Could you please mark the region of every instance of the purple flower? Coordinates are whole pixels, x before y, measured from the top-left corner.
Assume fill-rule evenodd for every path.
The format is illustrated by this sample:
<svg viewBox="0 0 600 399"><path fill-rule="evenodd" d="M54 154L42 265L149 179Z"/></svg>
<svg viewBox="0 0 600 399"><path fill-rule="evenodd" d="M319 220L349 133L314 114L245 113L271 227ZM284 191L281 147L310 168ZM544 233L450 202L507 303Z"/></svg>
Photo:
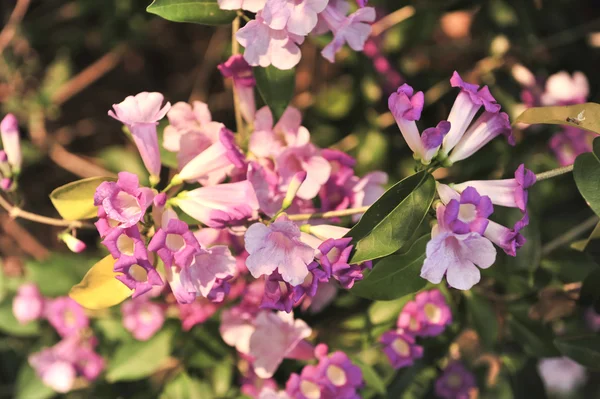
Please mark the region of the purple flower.
<svg viewBox="0 0 600 399"><path fill-rule="evenodd" d="M340 282L341 287L348 289L352 288L356 281L362 280L363 276L362 272L366 268L371 266L371 262L367 262L361 265L355 264L349 264L349 259L353 246L349 245L351 238L347 238L333 239L329 239L323 242L318 248L319 254L318 259L325 272L327 277L333 277Z"/></svg>
<svg viewBox="0 0 600 399"><path fill-rule="evenodd" d="M191 105L184 102L179 102L173 105L167 114L169 125L164 128L163 147L167 150L173 152L177 152L179 165L184 165L192 159L199 153L218 141L220 132L225 126L221 123L212 121L212 116L206 104L199 101L194 101Z"/></svg>
<svg viewBox="0 0 600 399"><path fill-rule="evenodd" d="M516 251L525 244L526 240L520 233L523 228L529 224L529 217L527 213L525 213L522 219L515 223L515 226L511 229L492 221L490 221L485 231L484 236L505 251L505 253L511 256L516 256Z"/></svg>
<svg viewBox="0 0 600 399"><path fill-rule="evenodd" d="M232 256L228 247L217 245L202 251L196 254L190 266L181 268L180 275L180 280L183 290L189 293L194 293L194 296L201 295L207 298L217 283L217 280L223 280L231 278L236 273L236 259Z"/></svg>
<svg viewBox="0 0 600 399"><path fill-rule="evenodd" d="M447 154L455 147L467 130L473 119L481 107L483 106L485 110L490 113L499 113L500 106L491 94L487 85L480 89L478 85L467 83L463 81L459 74L455 71L450 81L452 87L458 87L461 89L450 112L448 119L451 125L451 129L444 139L443 148L444 153Z"/></svg>
<svg viewBox="0 0 600 399"><path fill-rule="evenodd" d="M177 303L177 305L179 312L179 317L182 323L182 328L184 331L188 331L197 324L203 323L211 317L218 309L218 306L204 298L199 298L188 304Z"/></svg>
<svg viewBox="0 0 600 399"><path fill-rule="evenodd" d="M142 298L125 301L121 307L121 311L123 316L123 326L132 334L135 339L142 341L146 341L152 337L162 326L165 320L165 312L162 306Z"/></svg>
<svg viewBox="0 0 600 399"><path fill-rule="evenodd" d="M113 104L113 110L108 111L108 115L121 122L127 126L130 130L134 141L139 151L145 166L155 180L159 178L161 165L159 148L158 144L157 127L158 122L163 118L169 110L171 106L169 102L161 108L164 98L162 94L154 92L153 93L143 92L133 96L128 96L124 101L119 104Z"/></svg>
<svg viewBox="0 0 600 399"><path fill-rule="evenodd" d="M536 181L536 175L521 164L515 172L515 179L471 181L451 186L456 190L464 193L468 187L474 188L480 195L489 197L493 204L508 207L519 208L523 214L526 210L528 199L528 189L534 185Z"/></svg>
<svg viewBox="0 0 600 399"><path fill-rule="evenodd" d="M321 348L317 347L315 351L319 361L317 367L317 371L324 389L324 397L339 398L356 398L356 389L362 387L364 383L361 369L353 363L344 352L337 351L327 356L325 353L321 354L321 351L325 352L326 346Z"/></svg>
<svg viewBox="0 0 600 399"><path fill-rule="evenodd" d="M224 278L216 278L214 284L209 292L206 297L209 300L214 303L222 303L225 299L225 297L229 294L231 289L231 285L229 282L234 276L228 276Z"/></svg>
<svg viewBox="0 0 600 399"><path fill-rule="evenodd" d="M452 199L447 203L444 215L444 224L450 227L453 233L460 234L466 234L472 232L482 235L484 232L489 222L488 218L493 212L493 206L489 197L480 195L474 187L468 187L460 194L460 200Z"/></svg>
<svg viewBox="0 0 600 399"><path fill-rule="evenodd" d="M409 301L403 308L397 320L397 328L405 331L413 335L420 335L422 330L425 326L425 322L421 316L421 310L415 301Z"/></svg>
<svg viewBox="0 0 600 399"><path fill-rule="evenodd" d="M280 274L276 270L265 280L264 295L260 307L263 309L273 309L290 313L296 301L294 301L294 287L288 283L284 281ZM310 272L307 277L311 275Z"/></svg>
<svg viewBox="0 0 600 399"><path fill-rule="evenodd" d="M11 172L19 175L22 163L22 155L20 143L20 136L18 128L18 122L16 118L13 114L7 114L0 123L0 134L2 141L4 151L8 162L11 167Z"/></svg>
<svg viewBox="0 0 600 399"><path fill-rule="evenodd" d="M480 273L478 268L488 268L495 262L496 251L491 241L477 233L457 234L452 231L451 226L447 225L446 206L440 205L437 209L438 224L432 229L432 238L427 245L426 252L426 258L421 271L421 276L432 283L439 284L445 274L449 285L460 290L467 290L480 281ZM493 222L489 221L488 231Z"/></svg>
<svg viewBox="0 0 600 399"><path fill-rule="evenodd" d="M51 300L49 300L45 310L45 315L49 322L55 329L61 337L67 337L78 333L83 329L89 327L89 320L85 313L83 308L75 301L68 297L61 297Z"/></svg>
<svg viewBox="0 0 600 399"><path fill-rule="evenodd" d="M70 250L75 253L79 253L83 252L86 248L86 244L72 235L68 233L65 232L58 235L58 238L66 244L69 249Z"/></svg>
<svg viewBox="0 0 600 399"><path fill-rule="evenodd" d="M328 0L268 0L262 11L262 16L269 27L276 30L285 30L291 34L302 37L307 35L316 27L318 20L317 15L323 11L327 5Z"/></svg>
<svg viewBox="0 0 600 399"><path fill-rule="evenodd" d="M420 359L423 355L423 347L416 344L414 337L400 330L396 331L387 331L381 336L380 341L384 346L383 350L392 365L395 369L411 366L414 362L415 359Z"/></svg>
<svg viewBox="0 0 600 399"><path fill-rule="evenodd" d="M361 8L347 16L341 12L339 8L329 3L320 16L334 36L333 40L323 49L321 53L324 58L331 62L335 62L335 54L347 43L353 51L362 51L365 43L371 33L371 23L376 19L375 10L371 7Z"/></svg>
<svg viewBox="0 0 600 399"><path fill-rule="evenodd" d="M545 106L558 105L568 105L581 103L585 102L589 94L589 84L585 75L581 72L575 72L571 77L567 71L562 71L551 76L547 79L544 92L541 96L541 104Z"/></svg>
<svg viewBox="0 0 600 399"><path fill-rule="evenodd" d="M560 165L565 166L573 164L577 156L583 153L590 152L592 151L592 142L596 135L596 134L570 126L563 126L562 131L559 132L552 136L549 145L557 158Z"/></svg>
<svg viewBox="0 0 600 399"><path fill-rule="evenodd" d="M194 255L201 251L200 245L186 223L176 219L170 219L166 227L160 228L155 234L148 246L148 250L157 253L164 263L166 267L171 267L173 263L180 267L188 267L192 262Z"/></svg>
<svg viewBox="0 0 600 399"><path fill-rule="evenodd" d="M415 298L419 311L418 315L421 326L421 328L418 335L431 337L439 335L445 330L446 326L452 323L452 314L444 296L438 289L432 289L434 290L425 291L418 293Z"/></svg>
<svg viewBox="0 0 600 399"><path fill-rule="evenodd" d="M152 204L154 194L151 189L139 186L139 181L137 175L127 172L119 172L117 182L104 182L99 185L94 196L94 204L103 208L107 218L119 223L121 228L125 228L133 226L142 220L148 207Z"/></svg>
<svg viewBox="0 0 600 399"><path fill-rule="evenodd" d="M572 394L575 390L586 382L587 378L586 369L582 366L569 358L565 357L551 358L541 359L538 364L538 370L544 384L548 392L561 395Z"/></svg>
<svg viewBox="0 0 600 399"><path fill-rule="evenodd" d="M327 273L321 269L319 263L314 260L308 267L309 272L303 283L294 287L293 297L295 304L302 300L303 297L307 297L311 298L315 296L317 292L318 287L320 283L327 283L329 280Z"/></svg>
<svg viewBox="0 0 600 399"><path fill-rule="evenodd" d="M45 301L38 288L35 284L31 283L21 285L18 289L17 294L13 299L12 308L13 314L20 324L25 324L31 321L37 320L43 316Z"/></svg>
<svg viewBox="0 0 600 399"><path fill-rule="evenodd" d="M276 270L281 274L283 280L294 286L301 284L309 273L308 266L314 259L314 249L300 241L300 229L292 222L280 217L273 223L267 226L261 223L256 223L250 226L245 235L245 247L250 255L246 260L246 264L253 277L257 278L263 275L269 275Z"/></svg>
<svg viewBox="0 0 600 399"><path fill-rule="evenodd" d="M74 384L77 374L75 367L69 360L63 359L55 353L56 351L51 348L46 348L39 352L30 355L28 361L35 371L37 375L45 385L60 393L66 393L70 391Z"/></svg>
<svg viewBox="0 0 600 399"><path fill-rule="evenodd" d="M322 398L324 388L321 384L321 381L319 371L316 366L308 365L302 369L301 375L295 373L291 374L286 384L286 393L293 399L307 399Z"/></svg>
<svg viewBox="0 0 600 399"><path fill-rule="evenodd" d="M470 399L470 391L476 387L476 383L474 375L470 372L459 362L453 362L448 365L441 376L435 381L435 392L437 396L447 399Z"/></svg>
<svg viewBox="0 0 600 399"><path fill-rule="evenodd" d="M252 123L254 120L256 108L254 93L254 88L256 82L251 68L242 55L232 55L226 62L219 65L218 68L223 76L233 78L234 89L236 92L241 113L244 118L248 123Z"/></svg>
<svg viewBox="0 0 600 399"><path fill-rule="evenodd" d="M281 178L280 186L280 190L286 192L289 185L298 172L306 172L307 176L297 192L297 197L301 199L310 200L317 196L321 187L328 181L331 171L331 166L327 160L323 158L316 147L310 143L306 145L297 147L289 147L282 152L276 159L275 164L278 172Z"/></svg>
<svg viewBox="0 0 600 399"><path fill-rule="evenodd" d="M497 136L501 134L507 137L508 143L514 147L515 141L510 124L508 115L503 112L486 112L482 114L464 134L453 149L448 159L452 163L468 158Z"/></svg>
<svg viewBox="0 0 600 399"><path fill-rule="evenodd" d="M148 254L143 240L137 226L131 226L133 227L115 229L106 236L102 242L110 252L112 257L117 260L114 266L115 270L119 270L127 266L135 264L139 260L148 260Z"/></svg>
<svg viewBox="0 0 600 399"><path fill-rule="evenodd" d="M160 286L164 285L163 281L158 273L148 260L142 259L136 259L136 263L131 264L128 263L114 270L120 274L115 277L134 292L131 298L135 298L151 290L153 286Z"/></svg>

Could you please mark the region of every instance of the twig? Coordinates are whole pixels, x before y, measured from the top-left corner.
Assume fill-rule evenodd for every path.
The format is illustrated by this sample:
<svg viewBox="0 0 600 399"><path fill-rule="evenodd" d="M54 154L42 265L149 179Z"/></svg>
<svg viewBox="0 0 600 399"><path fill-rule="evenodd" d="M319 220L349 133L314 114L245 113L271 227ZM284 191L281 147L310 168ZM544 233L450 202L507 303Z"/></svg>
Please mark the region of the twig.
<svg viewBox="0 0 600 399"><path fill-rule="evenodd" d="M594 215L583 222L547 243L541 250L542 256L545 256L564 245L565 245L573 241L581 235L592 228L597 225L600 220L596 215Z"/></svg>
<svg viewBox="0 0 600 399"><path fill-rule="evenodd" d="M82 71L59 88L52 97L52 101L57 105L61 105L69 99L77 94L99 79L118 65L125 51L126 45L119 45Z"/></svg>
<svg viewBox="0 0 600 399"><path fill-rule="evenodd" d="M79 221L72 221L61 219L57 219L35 214L21 209L12 205L4 198L0 195L0 206L6 210L13 219L21 218L43 224L62 227L79 228L84 228L95 229L94 225L90 223Z"/></svg>
<svg viewBox="0 0 600 399"><path fill-rule="evenodd" d="M6 25L4 27L0 33L0 54L2 54L7 45L11 42L15 34L17 27L24 17L28 9L30 4L30 0L17 0L17 2Z"/></svg>
<svg viewBox="0 0 600 399"><path fill-rule="evenodd" d="M333 211L318 213L306 214L302 214L288 215L288 219L292 221L301 221L315 219L327 219L331 218L347 216L359 214L366 212L371 206L363 206L365 207L347 209L343 210Z"/></svg>
<svg viewBox="0 0 600 399"><path fill-rule="evenodd" d="M376 22L372 26L372 31L371 36L376 37L388 29L402 22L411 17L415 14L415 8L412 6L405 6L392 13L387 15Z"/></svg>
<svg viewBox="0 0 600 399"><path fill-rule="evenodd" d="M567 166L554 169L542 173L536 174L536 177L537 181L540 181L548 179L562 175L573 171L573 164Z"/></svg>
<svg viewBox="0 0 600 399"><path fill-rule="evenodd" d="M245 130L241 112L239 96L234 84L233 86L234 108L237 132L240 138L240 142L244 147L246 143ZM239 16L233 21L232 28L232 36L231 40L232 50L232 54L236 55L240 53L239 44L237 41L236 34L240 27L240 18Z"/></svg>

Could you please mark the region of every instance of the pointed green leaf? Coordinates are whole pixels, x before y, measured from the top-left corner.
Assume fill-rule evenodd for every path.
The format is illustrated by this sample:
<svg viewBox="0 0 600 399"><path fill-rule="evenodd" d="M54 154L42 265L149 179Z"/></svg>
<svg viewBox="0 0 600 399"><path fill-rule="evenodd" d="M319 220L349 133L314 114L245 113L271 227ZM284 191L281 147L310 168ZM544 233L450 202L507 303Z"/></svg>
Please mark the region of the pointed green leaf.
<svg viewBox="0 0 600 399"><path fill-rule="evenodd" d="M600 138L596 138L593 143L593 153L585 153L578 156L575 161L573 173L577 187L583 197L594 212L598 215L600 215L600 184L597 183L600 182Z"/></svg>
<svg viewBox="0 0 600 399"><path fill-rule="evenodd" d="M12 301L7 301L0 305L0 331L10 335L22 337L39 335L40 330L39 321L33 321L23 324L20 323L14 316L12 309Z"/></svg>
<svg viewBox="0 0 600 399"><path fill-rule="evenodd" d="M70 220L90 219L97 216L97 209L94 205L94 195L97 187L104 181L114 181L115 179L108 177L93 177L76 181L57 188L50 194L50 198L54 206L63 219Z"/></svg>
<svg viewBox="0 0 600 399"><path fill-rule="evenodd" d="M399 182L383 194L365 213L357 224L345 236L352 237L355 244L355 251L351 260L354 264L390 255L402 249L410 242L411 238L423 221L432 204L435 193L435 179L429 174L422 171Z"/></svg>
<svg viewBox="0 0 600 399"><path fill-rule="evenodd" d="M278 69L272 66L264 68L260 67L253 68L258 90L265 103L270 109L273 115L274 124L280 119L290 102L293 96L295 88L295 69L283 70Z"/></svg>
<svg viewBox="0 0 600 399"><path fill-rule="evenodd" d="M219 8L217 0L154 0L147 8L147 12L154 14L173 22L181 22L194 23L206 25L219 25L231 23L235 19L237 15L236 11L222 10Z"/></svg>
<svg viewBox="0 0 600 399"><path fill-rule="evenodd" d="M376 371L373 367L354 357L352 360L361 370L366 386L372 388L373 390L381 395L386 395L386 386L380 375Z"/></svg>
<svg viewBox="0 0 600 399"><path fill-rule="evenodd" d="M15 389L14 399L47 399L56 396L57 394L54 390L43 383L38 377L32 367L31 368L26 361L21 367L18 374Z"/></svg>
<svg viewBox="0 0 600 399"><path fill-rule="evenodd" d="M583 129L596 133L600 133L600 104L594 103L586 103L567 106L537 107L527 109L516 119L515 123L538 124L551 124L566 125Z"/></svg>
<svg viewBox="0 0 600 399"><path fill-rule="evenodd" d="M212 393L208 387L200 381L195 378L191 377L185 372L181 372L180 374L168 383L166 385L160 396L160 399L204 399L212 397Z"/></svg>
<svg viewBox="0 0 600 399"><path fill-rule="evenodd" d="M499 328L497 319L493 308L490 303L485 297L478 295L471 291L465 291L466 303L470 321L473 327L478 334L485 347L492 350L496 342Z"/></svg>
<svg viewBox="0 0 600 399"><path fill-rule="evenodd" d="M589 336L573 338L563 338L554 340L556 346L563 355L568 357L586 367L595 370L600 371L600 336L597 335L593 336Z"/></svg>
<svg viewBox="0 0 600 399"><path fill-rule="evenodd" d="M358 296L374 300L383 300L387 301L396 299L417 292L425 286L427 281L420 276L420 272L425 258L425 250L431 236L427 235L417 240L406 254L389 256L376 263L373 269L364 280L357 283L351 290L352 293Z"/></svg>

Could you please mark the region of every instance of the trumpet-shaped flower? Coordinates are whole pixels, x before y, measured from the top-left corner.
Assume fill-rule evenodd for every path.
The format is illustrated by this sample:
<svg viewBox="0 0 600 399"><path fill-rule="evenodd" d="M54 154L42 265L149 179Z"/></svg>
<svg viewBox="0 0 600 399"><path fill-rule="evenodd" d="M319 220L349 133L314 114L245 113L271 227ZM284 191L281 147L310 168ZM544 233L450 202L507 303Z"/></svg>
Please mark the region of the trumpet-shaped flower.
<svg viewBox="0 0 600 399"><path fill-rule="evenodd" d="M278 122L274 125L273 115L269 108L266 106L256 112L254 120L254 131L250 137L249 146L250 152L260 158L269 157L276 157L287 147L297 147L307 145L310 141L310 133L305 127L301 126L302 118L300 111L293 107L287 107Z"/></svg>
<svg viewBox="0 0 600 399"><path fill-rule="evenodd" d="M7 114L0 123L0 135L2 140L3 148L7 158L7 160L11 168L12 173L17 174L20 172L22 161L22 155L20 143L20 136L18 128L18 122L16 118L13 114Z"/></svg>
<svg viewBox="0 0 600 399"><path fill-rule="evenodd" d="M45 311L46 317L51 325L53 326L60 336L67 337L78 333L83 329L89 327L89 320L85 313L83 307L69 297L59 297L48 302Z"/></svg>
<svg viewBox="0 0 600 399"><path fill-rule="evenodd" d="M290 33L301 36L306 36L316 27L318 20L318 14L322 12L328 4L329 0L268 0L263 10L262 15L266 23L273 29L280 30L285 29Z"/></svg>
<svg viewBox="0 0 600 399"><path fill-rule="evenodd" d="M256 109L254 94L254 87L256 83L252 70L249 64L244 60L243 55L232 55L226 62L219 65L218 67L221 73L225 77L231 77L233 80L234 88L237 94L240 111L245 120L249 123L254 121Z"/></svg>
<svg viewBox="0 0 600 399"><path fill-rule="evenodd" d="M143 298L139 298L127 301L121 306L121 310L123 317L123 326L132 334L135 339L142 341L146 341L152 337L162 326L165 320L165 311L161 305L154 303Z"/></svg>
<svg viewBox="0 0 600 399"><path fill-rule="evenodd" d="M179 102L173 105L167 114L169 125L164 128L163 146L167 151L178 152L178 159L181 164L185 164L191 160L195 155L205 149L218 140L220 132L224 127L222 123L213 121L209 110L207 104L199 101L194 101L191 105L184 102Z"/></svg>
<svg viewBox="0 0 600 399"><path fill-rule="evenodd" d="M127 266L135 264L140 260L148 260L148 253L144 242L137 226L133 226L125 229L115 229L106 236L102 242L110 252L112 257L116 259L115 266L115 270L119 270Z"/></svg>
<svg viewBox="0 0 600 399"><path fill-rule="evenodd" d="M335 54L347 43L353 51L362 51L366 41L371 33L371 23L376 19L375 11L372 7L361 8L347 16L339 11L341 9L330 3L323 11L320 16L334 36L333 40L322 50L321 54L330 62L335 62Z"/></svg>
<svg viewBox="0 0 600 399"><path fill-rule="evenodd" d="M280 273L284 281L294 286L302 284L309 272L308 265L314 260L314 249L300 241L300 230L294 223L284 218L280 218L268 226L261 223L256 223L250 226L245 235L245 247L250 255L245 262L253 277L257 278L263 275L269 275L276 270Z"/></svg>
<svg viewBox="0 0 600 399"><path fill-rule="evenodd" d="M470 372L459 362L453 362L445 368L442 375L435 381L435 392L438 397L446 399L467 399L471 397L470 391L476 387L475 379L474 375Z"/></svg>
<svg viewBox="0 0 600 399"><path fill-rule="evenodd" d="M222 280L232 277L236 271L236 259L232 256L228 247L217 245L202 251L196 254L190 266L181 268L180 277L182 286L185 291L208 297L218 280Z"/></svg>
<svg viewBox="0 0 600 399"><path fill-rule="evenodd" d="M331 170L331 166L327 160L320 155L318 149L310 143L304 146L287 148L276 158L276 166L281 178L280 186L280 190L285 192L296 174L300 172L304 171L308 174L297 192L297 196L301 199L309 200L317 196L321 187L326 183L330 176Z"/></svg>
<svg viewBox="0 0 600 399"><path fill-rule="evenodd" d="M504 250L507 255L516 256L516 251L524 245L526 241L525 237L522 236L520 232L523 228L527 226L529 222L529 217L527 213L525 213L522 219L518 221L512 229L499 224L493 221L490 221L484 233L485 237Z"/></svg>
<svg viewBox="0 0 600 399"><path fill-rule="evenodd" d="M539 374L548 392L559 395L566 395L573 394L575 390L586 382L587 378L586 368L567 357L557 357L555 358L549 358L541 359L538 364L538 368Z"/></svg>
<svg viewBox="0 0 600 399"><path fill-rule="evenodd" d="M169 110L171 105L168 101L166 105L161 107L164 99L163 95L155 92L151 93L143 92L133 96L128 96L123 102L113 105L113 110L108 111L108 115L121 122L127 126L131 132L134 141L139 151L145 166L152 176L158 177L160 173L161 163L157 132L157 123L166 115Z"/></svg>
<svg viewBox="0 0 600 399"><path fill-rule="evenodd" d="M397 328L407 332L412 335L420 335L423 330L425 326L425 322L421 316L421 311L419 307L415 301L409 301L402 309L398 317L397 322Z"/></svg>
<svg viewBox="0 0 600 399"><path fill-rule="evenodd" d="M148 246L148 250L157 253L164 263L167 268L174 264L180 267L188 267L192 262L194 255L201 252L200 246L193 233L189 230L189 226L184 222L174 218L168 221L166 226L164 226L157 231Z"/></svg>
<svg viewBox="0 0 600 399"><path fill-rule="evenodd" d="M387 331L381 336L380 341L384 346L383 351L386 355L394 368L397 369L410 366L413 364L415 359L420 359L423 355L423 347L416 344L414 337L400 330L396 331Z"/></svg>
<svg viewBox="0 0 600 399"><path fill-rule="evenodd" d="M452 313L443 294L437 289L432 289L434 290L425 291L418 293L415 298L415 301L419 310L418 315L421 328L418 335L431 337L439 335L445 330L446 326L452 323Z"/></svg>
<svg viewBox="0 0 600 399"><path fill-rule="evenodd" d="M567 105L581 103L585 102L589 94L589 84L585 75L581 72L577 71L571 77L567 71L562 71L550 76L546 82L545 90L540 99L543 106L560 105Z"/></svg>
<svg viewBox="0 0 600 399"><path fill-rule="evenodd" d="M447 202L444 216L445 222L455 234L465 234L472 232L482 235L484 233L489 222L488 218L493 212L493 206L489 197L480 195L474 187L467 187L460 195L460 199L452 199Z"/></svg>
<svg viewBox="0 0 600 399"><path fill-rule="evenodd" d="M440 283L444 275L446 275L448 283L452 287L463 290L467 290L480 281L480 273L478 268L488 268L495 262L496 251L491 241L477 233L457 234L452 231L451 225L452 219L446 217L447 212L445 206L441 205L437 208L438 225L433 228L431 241L427 244L426 253L426 258L421 271L421 276L434 284ZM494 222L489 222L488 228Z"/></svg>
<svg viewBox="0 0 600 399"><path fill-rule="evenodd" d="M103 207L106 217L119 224L119 227L124 228L133 226L142 220L148 207L152 204L154 194L151 189L139 186L139 181L137 175L127 172L120 172L118 178L118 182L104 182L98 186L94 196L94 205Z"/></svg>
<svg viewBox="0 0 600 399"><path fill-rule="evenodd" d="M130 264L126 264L115 269L115 272L121 273L115 277L134 292L131 298L135 298L151 290L155 286L162 286L164 284L159 274L149 261L144 259L136 259L136 263Z"/></svg>

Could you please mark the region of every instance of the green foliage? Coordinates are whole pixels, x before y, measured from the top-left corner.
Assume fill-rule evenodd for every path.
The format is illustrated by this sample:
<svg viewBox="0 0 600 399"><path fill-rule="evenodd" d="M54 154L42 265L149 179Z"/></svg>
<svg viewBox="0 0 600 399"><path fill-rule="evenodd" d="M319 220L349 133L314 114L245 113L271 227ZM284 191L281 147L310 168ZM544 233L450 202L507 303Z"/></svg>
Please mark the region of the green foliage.
<svg viewBox="0 0 600 399"><path fill-rule="evenodd" d="M556 339L554 342L559 351L565 356L570 358L575 361L588 368L598 371L600 370L600 337L596 335L597 336L589 336L570 338L564 338Z"/></svg>
<svg viewBox="0 0 600 399"><path fill-rule="evenodd" d="M81 254L65 253L57 253L44 260L30 260L26 265L26 278L37 285L43 295L51 297L66 295L72 287L80 281L94 262L94 261Z"/></svg>
<svg viewBox="0 0 600 399"><path fill-rule="evenodd" d="M600 312L600 268L596 268L587 276L583 282L581 289L580 298L580 303L584 306L594 306L595 310Z"/></svg>
<svg viewBox="0 0 600 399"><path fill-rule="evenodd" d="M532 356L539 357L550 357L557 356L559 353L553 343L552 340L553 335L551 330L537 322L530 320L527 315L525 308L519 306L512 309L509 320L510 330L514 340L524 348L526 352Z"/></svg>
<svg viewBox="0 0 600 399"><path fill-rule="evenodd" d="M356 244L354 253L351 260L354 264L390 255L404 248L423 221L432 204L435 193L435 181L429 173L419 172L399 182L383 194L365 213L357 224L345 235L353 238L352 242Z"/></svg>
<svg viewBox="0 0 600 399"><path fill-rule="evenodd" d="M44 384L36 375L34 370L26 363L20 368L16 383L15 392L15 399L47 399L56 396L54 390Z"/></svg>
<svg viewBox="0 0 600 399"><path fill-rule="evenodd" d="M361 369L366 386L372 388L376 392L381 395L386 395L386 386L384 382L375 369L371 366L360 360L356 358L353 358L352 361Z"/></svg>
<svg viewBox="0 0 600 399"><path fill-rule="evenodd" d="M5 301L0 304L0 331L12 335L22 337L35 336L39 334L40 330L39 321L32 321L25 324L19 323L14 316L12 310L12 301Z"/></svg>
<svg viewBox="0 0 600 399"><path fill-rule="evenodd" d="M465 293L468 315L473 326L487 349L493 349L497 339L499 327L495 312L489 301L484 297L473 292L467 291Z"/></svg>
<svg viewBox="0 0 600 399"><path fill-rule="evenodd" d="M213 397L212 390L204 383L195 378L191 377L186 372L181 372L172 380L166 384L164 389L160 396L160 399L205 399Z"/></svg>
<svg viewBox="0 0 600 399"><path fill-rule="evenodd" d="M385 301L397 299L416 292L423 288L426 284L426 280L420 277L420 273L425 257L425 248L431 236L427 235L418 239L406 253L398 255L389 256L377 262L373 269L363 281L358 282L351 292L355 295L374 300L383 300Z"/></svg>
<svg viewBox="0 0 600 399"><path fill-rule="evenodd" d="M273 115L273 120L275 124L281 117L285 111L293 96L295 88L295 69L285 70L278 69L272 66L269 66L265 68L257 67L253 69L258 91L266 105L269 107Z"/></svg>
<svg viewBox="0 0 600 399"><path fill-rule="evenodd" d="M63 219L70 220L90 219L97 216L97 209L94 205L94 195L97 188L103 181L115 180L107 177L93 177L76 181L57 188L50 193L50 198L54 206Z"/></svg>
<svg viewBox="0 0 600 399"><path fill-rule="evenodd" d="M158 333L147 342L134 341L124 342L118 347L109 362L107 369L106 378L108 382L127 381L141 379L149 376L159 369L168 358L171 352L171 348L173 335L173 330L169 329L164 329Z"/></svg>
<svg viewBox="0 0 600 399"><path fill-rule="evenodd" d="M588 204L597 215L600 215L600 185L597 183L600 182L600 138L595 138L593 145L593 153L585 153L577 157L574 166L573 174L578 188L580 192Z"/></svg>
<svg viewBox="0 0 600 399"><path fill-rule="evenodd" d="M220 10L217 0L154 0L147 8L147 12L157 15L165 19L175 22L181 22L194 23L206 25L219 25L231 23L237 15L235 11Z"/></svg>

